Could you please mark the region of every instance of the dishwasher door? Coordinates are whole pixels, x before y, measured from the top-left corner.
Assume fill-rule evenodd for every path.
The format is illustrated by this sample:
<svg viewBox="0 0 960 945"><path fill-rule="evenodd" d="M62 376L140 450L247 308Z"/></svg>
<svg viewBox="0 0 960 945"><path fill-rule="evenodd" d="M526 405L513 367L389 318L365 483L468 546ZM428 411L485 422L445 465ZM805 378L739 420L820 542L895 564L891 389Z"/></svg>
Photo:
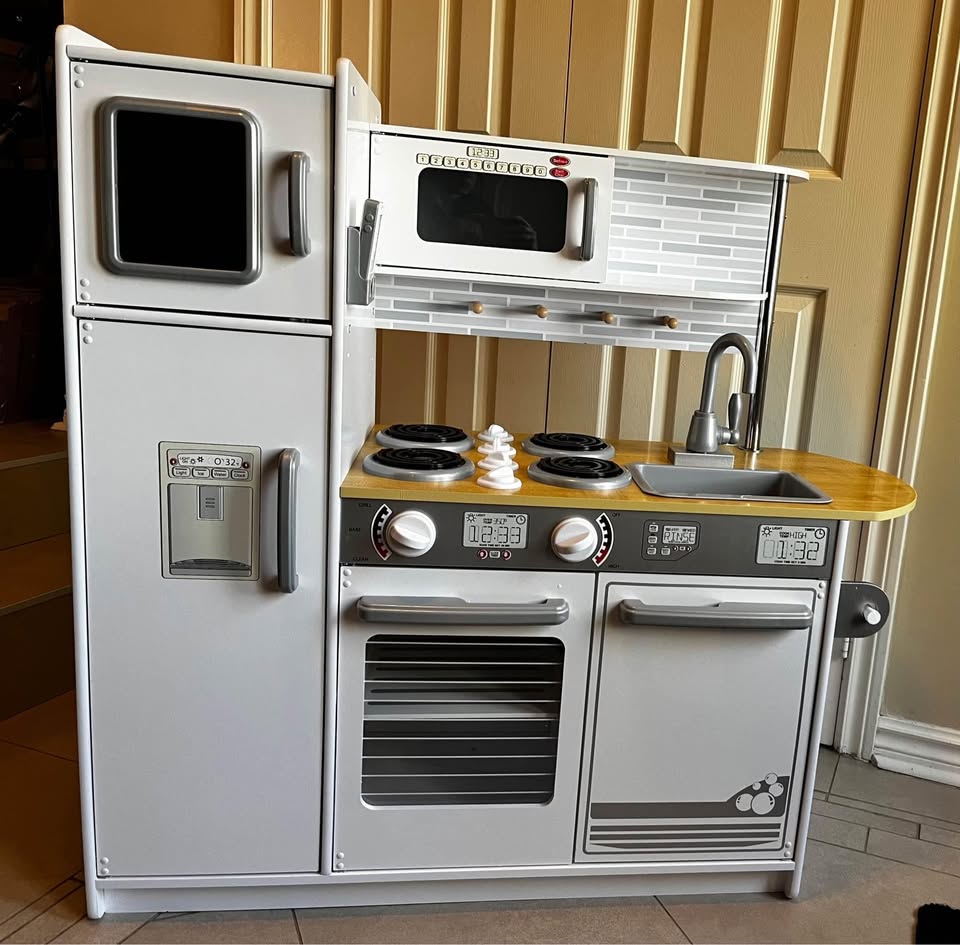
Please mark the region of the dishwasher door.
<svg viewBox="0 0 960 945"><path fill-rule="evenodd" d="M597 600L599 633L594 645L584 765L578 861L780 858L791 857L823 623L824 585L814 580L749 580L670 576L644 582L602 578Z"/></svg>

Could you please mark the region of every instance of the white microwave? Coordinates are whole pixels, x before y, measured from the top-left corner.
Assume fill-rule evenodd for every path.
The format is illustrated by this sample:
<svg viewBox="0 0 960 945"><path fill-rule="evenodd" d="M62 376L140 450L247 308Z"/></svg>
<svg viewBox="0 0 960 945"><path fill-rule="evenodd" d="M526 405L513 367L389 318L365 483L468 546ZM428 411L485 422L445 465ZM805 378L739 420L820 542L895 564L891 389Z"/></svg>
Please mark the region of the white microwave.
<svg viewBox="0 0 960 945"><path fill-rule="evenodd" d="M575 149L476 136L440 136L390 129L371 134L370 196L383 206L376 260L378 270L408 269L591 282L605 282L614 171L613 157L579 152Z"/></svg>

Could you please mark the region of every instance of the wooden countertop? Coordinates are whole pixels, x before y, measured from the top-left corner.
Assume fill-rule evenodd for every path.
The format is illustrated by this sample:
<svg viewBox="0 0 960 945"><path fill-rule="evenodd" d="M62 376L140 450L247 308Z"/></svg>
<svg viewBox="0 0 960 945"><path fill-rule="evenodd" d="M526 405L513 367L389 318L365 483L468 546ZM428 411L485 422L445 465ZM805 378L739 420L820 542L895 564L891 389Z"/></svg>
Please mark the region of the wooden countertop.
<svg viewBox="0 0 960 945"><path fill-rule="evenodd" d="M368 475L361 470L362 458L379 448L371 434L341 485L340 497L414 501L465 502L479 504L643 510L652 513L674 512L685 513L865 521L882 521L906 515L915 505L917 496L913 488L890 474L854 462L802 451L766 449L757 455L735 450L735 467L796 472L833 498L830 504L665 498L645 494L633 483L621 489L602 492L551 487L526 479L526 467L538 458L526 454L518 447L526 435L515 435L517 474L524 486L512 493L495 491L476 485L475 477L451 483L419 483L384 479ZM632 463L668 464L667 442L613 441L616 451L615 460L625 466ZM473 451L465 455L476 464L483 455Z"/></svg>

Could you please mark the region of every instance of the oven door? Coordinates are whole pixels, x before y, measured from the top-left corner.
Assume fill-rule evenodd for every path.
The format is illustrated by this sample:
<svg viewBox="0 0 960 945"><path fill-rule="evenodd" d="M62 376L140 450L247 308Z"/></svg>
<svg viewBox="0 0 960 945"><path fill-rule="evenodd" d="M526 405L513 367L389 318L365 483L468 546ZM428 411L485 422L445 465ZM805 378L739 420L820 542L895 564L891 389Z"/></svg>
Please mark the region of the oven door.
<svg viewBox="0 0 960 945"><path fill-rule="evenodd" d="M586 747L578 860L782 859L792 857L823 622L823 589L819 581L665 576L646 582L602 577L598 597L598 633L587 723L593 742Z"/></svg>
<svg viewBox="0 0 960 945"><path fill-rule="evenodd" d="M351 567L342 569L338 670L334 846L335 870L358 870L560 864L572 861L594 578L587 574Z"/></svg>
<svg viewBox="0 0 960 945"><path fill-rule="evenodd" d="M82 304L328 320L329 255L331 90L327 88L183 71L91 62L74 65L76 81L70 84L71 146L61 149L61 160L71 159L75 224L76 300Z"/></svg>
<svg viewBox="0 0 960 945"><path fill-rule="evenodd" d="M605 281L614 166L613 158L523 147L512 147L378 133L371 135L371 196L384 203L377 260L379 266L596 282Z"/></svg>

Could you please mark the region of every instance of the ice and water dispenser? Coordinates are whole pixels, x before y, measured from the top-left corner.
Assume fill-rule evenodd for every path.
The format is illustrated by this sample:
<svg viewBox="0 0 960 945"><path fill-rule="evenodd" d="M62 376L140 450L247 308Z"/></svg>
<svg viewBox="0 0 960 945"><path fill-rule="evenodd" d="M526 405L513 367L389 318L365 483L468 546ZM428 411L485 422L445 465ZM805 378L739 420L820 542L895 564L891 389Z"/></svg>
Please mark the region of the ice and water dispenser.
<svg viewBox="0 0 960 945"><path fill-rule="evenodd" d="M161 493L163 576L167 578L216 578L257 580L259 575L259 519L261 454L259 447L163 442L159 449Z"/></svg>

